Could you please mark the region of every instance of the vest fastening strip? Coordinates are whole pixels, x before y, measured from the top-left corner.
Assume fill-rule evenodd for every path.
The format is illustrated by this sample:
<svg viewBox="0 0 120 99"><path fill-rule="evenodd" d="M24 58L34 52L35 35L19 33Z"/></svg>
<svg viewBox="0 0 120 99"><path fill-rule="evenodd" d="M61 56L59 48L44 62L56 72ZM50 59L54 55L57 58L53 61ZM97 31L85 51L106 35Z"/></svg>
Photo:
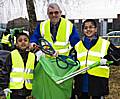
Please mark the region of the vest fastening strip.
<svg viewBox="0 0 120 99"><path fill-rule="evenodd" d="M107 44L107 41L103 39L101 40L103 40L102 44L101 53L101 58L103 58L105 54L106 49L107 47L106 48Z"/></svg>

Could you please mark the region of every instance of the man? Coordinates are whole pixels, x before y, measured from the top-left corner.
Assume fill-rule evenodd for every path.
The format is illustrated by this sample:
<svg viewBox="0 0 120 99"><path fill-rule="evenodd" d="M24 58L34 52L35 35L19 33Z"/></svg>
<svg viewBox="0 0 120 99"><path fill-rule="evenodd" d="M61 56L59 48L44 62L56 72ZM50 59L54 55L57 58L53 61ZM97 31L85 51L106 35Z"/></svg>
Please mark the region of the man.
<svg viewBox="0 0 120 99"><path fill-rule="evenodd" d="M59 6L55 3L51 3L50 5L49 3L47 10L47 14L49 18L49 19L44 21L37 25L37 26L33 34L30 39L31 44L32 48L34 44L38 44L38 42L39 38L43 37L44 38L50 43L57 53L64 55L69 55L69 54L71 47L75 47L74 46L80 39L79 35L75 27L69 20L62 17L61 16L62 12ZM41 73L41 68L40 68L39 73L37 72L37 70L39 67L46 67L47 60L45 63L41 60L43 59L40 59L41 62L39 63L43 63L42 66L38 64L37 68L35 72L34 78L33 85L35 85L33 89L33 96L36 96L37 98L38 99L42 98L51 99L70 99L72 86L72 81L68 81L66 84L62 85L57 85L54 81L49 78L51 75L48 76L46 73L45 77L46 75L45 79L48 79L46 83L45 81L43 85L42 83L44 80L40 78L45 75L43 74L45 73ZM56 70L57 69L58 74L64 75L65 69L62 69L62 70L55 65L57 61L50 57L45 59L50 61L50 70L53 70L52 73L55 75L53 71ZM37 90L41 91L39 95L37 96L36 90ZM50 87L44 90L43 89L50 84ZM35 75L38 73L38 75L41 75L38 77ZM54 70L52 68L54 65ZM62 73L60 72L58 71L62 71ZM38 79L35 78L37 77ZM41 83L36 83L39 82ZM53 60L55 61L52 61ZM40 81L41 80L43 81ZM58 91L60 92L57 92ZM59 96L61 97L58 97Z"/></svg>
<svg viewBox="0 0 120 99"><path fill-rule="evenodd" d="M79 35L75 27L70 21L61 17L62 12L59 6L55 3L51 3L50 5L49 3L47 10L47 14L49 18L50 19L43 21L45 22L41 22L41 24L38 24L33 34L30 39L31 45L33 48L33 44L38 44L38 41L41 36L43 37L50 42L54 49L60 53L58 54L62 54L67 55L69 54L70 46L72 46L73 47L80 39Z"/></svg>

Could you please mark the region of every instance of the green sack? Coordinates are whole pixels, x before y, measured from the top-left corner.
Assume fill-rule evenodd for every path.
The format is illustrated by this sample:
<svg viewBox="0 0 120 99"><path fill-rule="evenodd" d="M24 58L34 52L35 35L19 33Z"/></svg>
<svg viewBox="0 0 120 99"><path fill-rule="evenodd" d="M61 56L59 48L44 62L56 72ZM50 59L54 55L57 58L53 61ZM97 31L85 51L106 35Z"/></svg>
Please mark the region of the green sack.
<svg viewBox="0 0 120 99"><path fill-rule="evenodd" d="M43 56L41 56L37 65L34 72L34 77L33 84L32 95L37 99L70 99L71 95L72 88L73 78L70 79L60 84L57 84L56 81L57 81L64 78L67 75L75 71L79 68L79 64L76 66L70 66L70 67L66 69L62 69L58 67L56 63L56 59L54 58L47 58ZM60 63L61 65L65 65L66 64L61 61Z"/></svg>

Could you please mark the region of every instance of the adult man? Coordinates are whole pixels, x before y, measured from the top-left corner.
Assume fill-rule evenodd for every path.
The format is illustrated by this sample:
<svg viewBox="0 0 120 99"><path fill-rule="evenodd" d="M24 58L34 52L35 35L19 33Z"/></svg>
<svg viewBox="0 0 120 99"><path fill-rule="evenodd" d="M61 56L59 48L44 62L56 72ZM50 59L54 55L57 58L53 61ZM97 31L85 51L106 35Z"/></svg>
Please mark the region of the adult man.
<svg viewBox="0 0 120 99"><path fill-rule="evenodd" d="M45 21L40 24L38 24L33 34L30 39L31 45L36 44L38 44L38 40L41 36L43 37L50 42L54 49L60 53L58 54L62 54L67 55L69 54L70 46L71 44L72 48L80 39L79 35L75 27L71 22L66 19L62 18L61 16L62 12L59 6L55 3L51 3L50 5L49 3L47 10L47 14L49 18L49 19Z"/></svg>
<svg viewBox="0 0 120 99"><path fill-rule="evenodd" d="M55 3L52 3L48 5L47 12L49 19L43 22L42 21L40 25L39 23L35 30L33 35L32 35L30 39L31 45L36 44L38 44L38 41L41 36L51 43L52 47L60 54L65 55L69 55L69 53L72 45L72 48L80 39L79 35L75 27L70 21L62 17L61 16L62 12L59 6ZM37 72L37 69L39 69L39 67L46 67L46 65L47 61L44 63L41 58L40 61L40 65L39 63L35 72L33 84L33 96L34 96L38 99L44 98L49 99L70 99L71 95L72 85L72 80L68 81L69 82L62 84L64 85L58 85L50 78L49 78L51 75L48 76L47 74L41 73L42 69L40 68L39 72ZM65 73L65 69L58 68L56 64L56 60L54 60L54 59L50 57L45 59L50 61L51 65L49 63L50 70L53 70L52 73L55 75L53 71L56 70L57 75L58 74L62 74L60 76L64 74ZM42 83L44 81L42 77L44 76L45 80L47 79L47 82ZM36 92L36 90L40 92L38 95ZM46 86L47 86L50 85L49 89L48 86L46 91ZM40 75L38 78L37 75ZM41 65L41 63L42 63L44 64ZM54 67L54 70L53 69L52 67ZM61 71L63 72L58 72ZM37 77L38 79L35 78ZM38 82L39 82L41 83L37 83ZM51 60L53 59L53 61ZM44 72L44 70L42 71Z"/></svg>

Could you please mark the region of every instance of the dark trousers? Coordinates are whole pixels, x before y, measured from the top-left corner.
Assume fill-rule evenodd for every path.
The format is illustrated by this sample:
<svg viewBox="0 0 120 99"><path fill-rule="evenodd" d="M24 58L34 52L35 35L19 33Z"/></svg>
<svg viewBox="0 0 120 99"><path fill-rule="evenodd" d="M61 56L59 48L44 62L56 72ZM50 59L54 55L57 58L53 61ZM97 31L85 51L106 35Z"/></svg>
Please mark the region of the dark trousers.
<svg viewBox="0 0 120 99"><path fill-rule="evenodd" d="M102 96L88 96L88 93L82 93L76 97L78 97L78 99L104 99L104 97Z"/></svg>
<svg viewBox="0 0 120 99"><path fill-rule="evenodd" d="M10 94L10 99L26 99L26 97L31 95L31 90L28 90L24 88L20 89L14 89L10 90L13 92Z"/></svg>
<svg viewBox="0 0 120 99"><path fill-rule="evenodd" d="M71 99L105 99L103 96L88 96L88 93L81 93L79 94L75 96L75 95L76 94L72 95ZM77 97L78 98L76 98L76 97Z"/></svg>
<svg viewBox="0 0 120 99"><path fill-rule="evenodd" d="M15 95L11 94L10 97L10 99L26 99L26 97L24 96Z"/></svg>

